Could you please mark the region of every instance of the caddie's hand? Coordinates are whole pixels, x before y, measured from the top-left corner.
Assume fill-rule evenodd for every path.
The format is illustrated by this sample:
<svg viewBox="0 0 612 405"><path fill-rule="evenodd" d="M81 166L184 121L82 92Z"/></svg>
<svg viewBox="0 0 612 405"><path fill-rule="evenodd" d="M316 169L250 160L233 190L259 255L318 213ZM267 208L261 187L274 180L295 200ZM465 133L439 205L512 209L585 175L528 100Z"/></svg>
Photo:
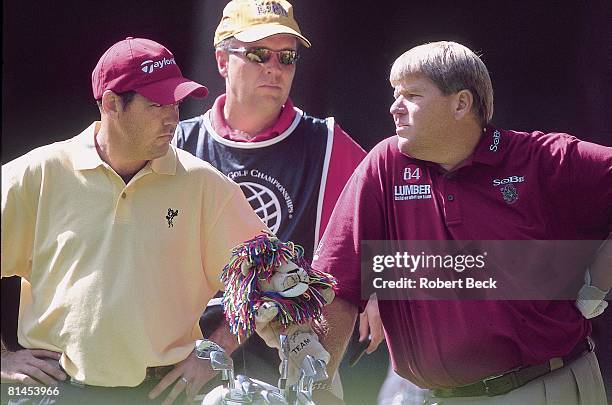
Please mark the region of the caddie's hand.
<svg viewBox="0 0 612 405"><path fill-rule="evenodd" d="M371 341L365 352L369 354L375 351L380 344L385 338L379 311L377 297L373 294L368 301L364 311L360 314L359 331L359 341L361 342L370 337Z"/></svg>
<svg viewBox="0 0 612 405"><path fill-rule="evenodd" d="M61 354L53 351L32 349L24 349L14 352L4 352L1 356L1 377L2 383L18 383L28 385L56 385L58 380L64 380L68 377L62 370L60 366L59 361Z"/></svg>
<svg viewBox="0 0 612 405"><path fill-rule="evenodd" d="M585 284L580 290L575 305L581 313L586 319L590 319L602 314L609 304L604 299L609 291L603 291L594 286Z"/></svg>
<svg viewBox="0 0 612 405"><path fill-rule="evenodd" d="M187 398L186 403L192 402L203 386L216 375L217 372L213 370L208 362L197 358L194 350L186 359L176 364L173 370L168 373L149 393L149 399L155 399L168 387L174 384L171 390L161 405L171 405L184 390Z"/></svg>

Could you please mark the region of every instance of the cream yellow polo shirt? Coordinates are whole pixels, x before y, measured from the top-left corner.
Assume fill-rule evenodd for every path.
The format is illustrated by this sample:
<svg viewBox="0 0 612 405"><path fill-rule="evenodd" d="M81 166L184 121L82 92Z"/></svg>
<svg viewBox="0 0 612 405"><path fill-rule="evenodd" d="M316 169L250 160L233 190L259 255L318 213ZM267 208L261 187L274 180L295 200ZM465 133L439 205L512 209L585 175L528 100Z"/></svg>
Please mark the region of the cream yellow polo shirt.
<svg viewBox="0 0 612 405"><path fill-rule="evenodd" d="M61 364L72 377L87 384L103 386L136 386L144 380L146 367L174 364L186 358L194 347L194 340L201 337L197 321L207 302L222 286L219 280L220 272L229 259L231 248L261 232L266 227L252 210L238 186L207 163L171 146L166 155L150 162L127 184L99 157L94 144L94 134L100 123L94 123L78 136L66 141L41 147L2 166L2 276L18 275L23 278L18 333L20 344L27 348L39 348L62 352Z"/></svg>

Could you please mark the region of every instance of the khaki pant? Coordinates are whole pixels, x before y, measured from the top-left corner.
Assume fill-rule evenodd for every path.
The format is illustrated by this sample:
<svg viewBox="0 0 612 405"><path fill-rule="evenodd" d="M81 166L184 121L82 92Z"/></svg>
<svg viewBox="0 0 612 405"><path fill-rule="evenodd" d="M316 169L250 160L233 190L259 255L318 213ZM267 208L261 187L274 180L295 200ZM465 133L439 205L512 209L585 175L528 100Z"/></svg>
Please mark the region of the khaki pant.
<svg viewBox="0 0 612 405"><path fill-rule="evenodd" d="M429 405L465 405L469 404L484 405L493 404L516 405L606 405L606 396L602 378L597 359L594 353L590 352L564 367L534 380L504 395L488 397L438 398L431 396L423 403Z"/></svg>

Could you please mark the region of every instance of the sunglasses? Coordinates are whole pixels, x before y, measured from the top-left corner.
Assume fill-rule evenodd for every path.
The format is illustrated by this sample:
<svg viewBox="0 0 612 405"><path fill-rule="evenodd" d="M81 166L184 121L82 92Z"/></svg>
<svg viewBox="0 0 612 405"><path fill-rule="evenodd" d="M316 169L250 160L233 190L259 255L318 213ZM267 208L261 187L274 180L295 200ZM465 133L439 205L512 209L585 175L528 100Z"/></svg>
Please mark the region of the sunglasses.
<svg viewBox="0 0 612 405"><path fill-rule="evenodd" d="M249 61L256 63L263 64L267 62L271 59L272 55L276 54L280 63L284 65L294 65L299 58L297 51L293 50L284 50L276 51L261 47L256 48L229 48L227 52L244 55Z"/></svg>

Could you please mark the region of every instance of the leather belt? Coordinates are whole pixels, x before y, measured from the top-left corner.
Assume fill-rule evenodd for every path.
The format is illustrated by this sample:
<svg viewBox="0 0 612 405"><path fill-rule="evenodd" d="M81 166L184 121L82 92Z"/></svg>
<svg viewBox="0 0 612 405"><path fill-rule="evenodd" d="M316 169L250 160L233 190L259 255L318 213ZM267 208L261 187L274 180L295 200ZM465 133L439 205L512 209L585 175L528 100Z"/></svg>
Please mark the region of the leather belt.
<svg viewBox="0 0 612 405"><path fill-rule="evenodd" d="M586 339L578 343L567 356L552 358L546 362L541 364L521 367L507 372L503 374L487 378L481 381L467 385L453 388L447 388L433 389L433 395L440 398L461 397L494 396L505 394L528 383L533 380L565 366L583 355L594 350L594 344L589 336Z"/></svg>
<svg viewBox="0 0 612 405"><path fill-rule="evenodd" d="M168 366L148 367L146 370L146 374L143 382L155 381L163 379L168 372L170 372L174 367L174 365L166 365ZM69 382L71 385L83 388L86 387L93 387L82 382L78 381L71 377L70 376Z"/></svg>
<svg viewBox="0 0 612 405"><path fill-rule="evenodd" d="M168 366L149 367L146 369L146 373L144 381L159 380L163 379L175 366L173 365L166 365Z"/></svg>

